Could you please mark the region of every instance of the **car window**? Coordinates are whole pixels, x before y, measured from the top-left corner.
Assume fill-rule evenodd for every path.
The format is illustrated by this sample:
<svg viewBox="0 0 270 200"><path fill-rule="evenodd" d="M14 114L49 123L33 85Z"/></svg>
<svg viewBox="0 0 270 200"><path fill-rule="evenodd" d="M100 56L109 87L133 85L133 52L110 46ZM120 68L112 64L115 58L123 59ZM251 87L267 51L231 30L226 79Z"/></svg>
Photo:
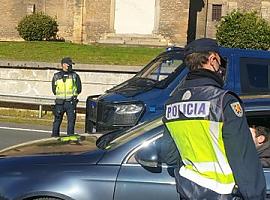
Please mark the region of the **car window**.
<svg viewBox="0 0 270 200"><path fill-rule="evenodd" d="M247 112L247 119L250 129L251 135L255 145L263 168L270 168L270 160L269 155L270 145L269 141L270 133L270 111L268 110L263 110L259 111L255 111ZM264 135L261 138L260 135Z"/></svg>
<svg viewBox="0 0 270 200"><path fill-rule="evenodd" d="M157 144L162 136L162 134L161 134L155 138L151 138L149 141L145 141L140 148L139 148L134 152L132 154L128 159L126 163L131 164L136 164L138 163L135 158L135 156L138 151L139 150L143 150L145 148L153 149L153 151L157 148ZM145 145L146 144L148 145Z"/></svg>
<svg viewBox="0 0 270 200"><path fill-rule="evenodd" d="M161 119L161 117L158 118L150 122L148 122L138 126L135 128L126 132L125 134L121 134L120 136L115 138L106 145L105 149L112 149L118 147L118 146L123 144L143 134L148 131L156 128L162 125L163 123Z"/></svg>
<svg viewBox="0 0 270 200"><path fill-rule="evenodd" d="M270 128L270 112L269 110L267 111L255 111L257 112L253 111L247 112L246 111L247 119L249 126L255 125L256 126L263 126L269 128Z"/></svg>
<svg viewBox="0 0 270 200"><path fill-rule="evenodd" d="M270 60L264 59L245 58L241 58L240 61L241 84L241 89L243 94L269 94L270 90Z"/></svg>

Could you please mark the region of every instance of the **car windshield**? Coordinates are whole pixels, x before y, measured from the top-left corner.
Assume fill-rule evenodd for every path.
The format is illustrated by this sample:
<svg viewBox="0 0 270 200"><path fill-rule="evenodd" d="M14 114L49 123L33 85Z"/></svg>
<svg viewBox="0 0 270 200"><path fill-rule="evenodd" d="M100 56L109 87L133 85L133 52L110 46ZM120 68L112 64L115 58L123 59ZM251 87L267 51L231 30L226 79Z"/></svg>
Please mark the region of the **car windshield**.
<svg viewBox="0 0 270 200"><path fill-rule="evenodd" d="M96 145L103 149L109 150L117 147L132 140L133 139L143 134L148 131L163 125L162 118L160 117L152 121L141 124L131 129L119 133L119 132L114 135L112 134L113 135L108 134L107 137L105 135L102 139L101 137L99 143L103 143L103 145Z"/></svg>

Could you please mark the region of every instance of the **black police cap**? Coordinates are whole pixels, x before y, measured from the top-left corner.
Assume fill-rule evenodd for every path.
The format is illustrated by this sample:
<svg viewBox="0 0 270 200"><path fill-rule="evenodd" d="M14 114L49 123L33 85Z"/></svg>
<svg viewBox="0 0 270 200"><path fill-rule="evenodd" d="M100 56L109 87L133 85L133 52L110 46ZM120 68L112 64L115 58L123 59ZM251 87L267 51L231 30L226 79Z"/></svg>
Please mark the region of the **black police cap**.
<svg viewBox="0 0 270 200"><path fill-rule="evenodd" d="M64 64L65 63L69 65L75 64L70 57L65 57L61 60L61 64Z"/></svg>
<svg viewBox="0 0 270 200"><path fill-rule="evenodd" d="M202 38L193 41L186 45L184 51L185 56L186 56L193 53L198 53L211 52L215 52L219 54L220 53L218 44L217 44L216 40L209 38Z"/></svg>

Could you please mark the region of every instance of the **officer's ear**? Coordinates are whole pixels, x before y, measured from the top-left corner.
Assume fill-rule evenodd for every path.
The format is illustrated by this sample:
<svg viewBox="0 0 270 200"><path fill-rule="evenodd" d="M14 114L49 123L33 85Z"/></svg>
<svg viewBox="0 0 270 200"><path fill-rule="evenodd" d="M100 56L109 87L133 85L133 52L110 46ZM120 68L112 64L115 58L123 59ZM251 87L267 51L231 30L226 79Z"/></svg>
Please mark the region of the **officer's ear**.
<svg viewBox="0 0 270 200"><path fill-rule="evenodd" d="M259 135L258 137L257 135L257 140L259 144L263 144L266 140L266 137L263 135Z"/></svg>
<svg viewBox="0 0 270 200"><path fill-rule="evenodd" d="M208 58L208 61L211 66L214 66L215 64L215 62L221 62L217 60L217 53L215 53L211 52Z"/></svg>

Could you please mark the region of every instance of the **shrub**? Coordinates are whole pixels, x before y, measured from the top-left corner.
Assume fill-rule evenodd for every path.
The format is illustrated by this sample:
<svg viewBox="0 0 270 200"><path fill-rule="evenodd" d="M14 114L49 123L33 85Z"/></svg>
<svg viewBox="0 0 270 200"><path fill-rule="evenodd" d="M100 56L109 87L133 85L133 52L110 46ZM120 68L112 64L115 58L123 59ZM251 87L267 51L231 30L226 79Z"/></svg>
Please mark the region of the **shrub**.
<svg viewBox="0 0 270 200"><path fill-rule="evenodd" d="M55 19L49 16L42 13L36 13L26 16L21 20L16 28L22 38L27 41L37 41L55 39L58 31L58 25Z"/></svg>
<svg viewBox="0 0 270 200"><path fill-rule="evenodd" d="M257 49L268 50L270 47L270 26L266 20L258 16L256 12L253 11L249 12L236 10L223 17L221 21L217 26L216 38L218 42L221 46L248 49Z"/></svg>

